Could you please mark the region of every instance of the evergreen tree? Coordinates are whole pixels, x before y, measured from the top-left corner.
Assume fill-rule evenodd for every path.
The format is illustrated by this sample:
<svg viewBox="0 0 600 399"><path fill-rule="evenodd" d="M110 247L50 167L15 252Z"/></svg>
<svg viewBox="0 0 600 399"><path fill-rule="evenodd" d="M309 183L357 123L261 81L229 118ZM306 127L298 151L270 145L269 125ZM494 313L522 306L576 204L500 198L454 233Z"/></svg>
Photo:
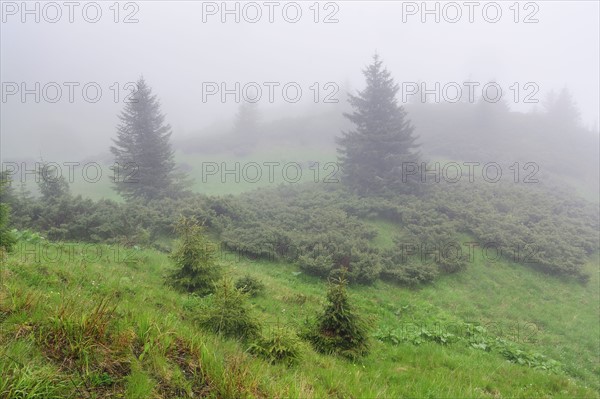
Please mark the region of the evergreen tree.
<svg viewBox="0 0 600 399"><path fill-rule="evenodd" d="M350 304L346 288L347 284L344 270L336 278L330 279L327 297L328 302L323 313L318 317L316 326L303 334L313 345L317 351L324 353L335 353L348 358L353 359L366 355L369 350L367 324L359 315L355 313Z"/></svg>
<svg viewBox="0 0 600 399"><path fill-rule="evenodd" d="M37 183L41 196L42 202L47 205L54 204L63 198L70 196L69 184L62 174L59 175L57 168L52 166L47 163L42 161L41 167L38 171L38 179Z"/></svg>
<svg viewBox="0 0 600 399"><path fill-rule="evenodd" d="M77 218L74 199L71 195L69 185L59 168L42 161L41 167L38 170L37 184L41 196L38 201L33 202L31 209L32 222L41 230L47 232L48 238L55 240L66 239L69 227L72 226Z"/></svg>
<svg viewBox="0 0 600 399"><path fill-rule="evenodd" d="M247 301L247 295L235 288L234 284L230 278L225 277L217 283L215 283L215 293L205 304L199 316L198 320L201 327L209 331L228 337L246 339L258 336L260 329L260 325L252 315L250 306Z"/></svg>
<svg viewBox="0 0 600 399"><path fill-rule="evenodd" d="M25 181L19 183L19 190L14 204L18 203L18 207L13 205L11 208L11 219L14 226L19 229L22 229L31 224L31 213L35 200L33 196L29 190Z"/></svg>
<svg viewBox="0 0 600 399"><path fill-rule="evenodd" d="M195 292L201 294L209 294L214 288L213 284L221 275L221 270L217 262L216 249L215 245L207 240L202 231L202 227L192 218L188 218L182 217L175 228L180 237L180 241L178 246L171 256L171 258L178 267L171 276L172 281L174 285L190 292Z"/></svg>
<svg viewBox="0 0 600 399"><path fill-rule="evenodd" d="M553 126L561 128L573 128L578 127L581 121L580 118L580 113L576 105L571 93L567 88L563 88L557 95L554 91L550 92L543 104L549 116Z"/></svg>
<svg viewBox="0 0 600 399"><path fill-rule="evenodd" d="M240 105L234 121L233 132L233 139L235 142L236 146L233 150L234 154L238 156L243 156L249 153L256 145L259 139L259 115L256 103L246 102L240 103Z"/></svg>
<svg viewBox="0 0 600 399"><path fill-rule="evenodd" d="M134 198L149 200L166 197L172 197L180 193L183 188L183 176L177 172L172 148L169 140L172 133L170 125L165 124L165 118L160 109L160 103L142 77L137 81L137 90L119 116L120 123L117 128L117 138L112 140L115 145L110 148L115 158L114 174L113 179L116 191L127 199Z"/></svg>
<svg viewBox="0 0 600 399"><path fill-rule="evenodd" d="M241 103L234 123L234 127L233 131L235 135L240 135L252 137L258 133L259 127L259 115L256 103L246 102Z"/></svg>
<svg viewBox="0 0 600 399"><path fill-rule="evenodd" d="M366 78L367 87L356 95L349 95L349 100L354 112L344 114L355 126L354 130L347 132L337 139L339 158L346 184L356 192L363 194L393 192L414 192L416 188L413 180L402 176L403 163L417 162L419 157L415 150L418 146L413 135L414 128L407 118L404 108L397 103L396 95L399 89L388 71L382 66L382 62L376 54L372 64L362 71Z"/></svg>

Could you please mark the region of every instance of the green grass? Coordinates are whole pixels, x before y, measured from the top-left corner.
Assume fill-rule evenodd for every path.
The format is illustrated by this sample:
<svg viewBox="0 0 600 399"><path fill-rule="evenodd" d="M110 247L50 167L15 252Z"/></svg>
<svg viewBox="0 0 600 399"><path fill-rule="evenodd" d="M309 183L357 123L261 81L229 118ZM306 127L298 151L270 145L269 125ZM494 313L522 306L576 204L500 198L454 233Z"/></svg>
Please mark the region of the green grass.
<svg viewBox="0 0 600 399"><path fill-rule="evenodd" d="M510 339L523 351L539 353L562 363L559 372L540 370L510 362L497 351L485 352L459 342L443 345L434 342L389 344L372 338L372 354L356 363L314 352L308 344L302 342L300 362L295 366L273 365L246 352L250 344L226 339L201 331L195 321L201 299L178 292L163 283L171 265L166 255L150 250L135 251L129 256L115 257L116 248L102 245L99 259L83 259L80 245L56 262L35 262L22 258L18 250L6 259L0 272L0 397L62 398L96 397L159 398L203 396L225 398L256 397L287 397L310 398L337 397L363 398L368 397L495 398L520 397L595 398L599 396L598 340L599 288L597 258L589 260L588 269L594 274L587 286L547 276L523 266L504 262L488 264L477 256L465 272L441 278L428 287L410 290L379 281L373 286L350 287L352 304L372 322L372 332L410 325L441 326L465 322L487 325L490 336ZM231 277L254 276L265 284L264 293L249 300L265 334L280 325L298 331L305 319L313 317L324 307L325 282L298 272L294 264L238 259L227 253L221 261ZM396 228L386 222L374 221L380 232L381 245L389 245ZM515 335L515 325L526 326L522 333ZM98 308L103 299L109 306Z"/></svg>
<svg viewBox="0 0 600 399"><path fill-rule="evenodd" d="M376 218L378 219L370 219L364 221L367 226L377 230L378 234L372 241L373 245L380 249L391 249L394 245L394 237L398 236L402 236L405 231L402 227L397 224L387 220Z"/></svg>
<svg viewBox="0 0 600 399"><path fill-rule="evenodd" d="M335 152L308 147L304 148L290 147L282 149L281 147L271 148L264 146L260 150L244 156L236 156L229 152L208 155L188 154L178 154L178 162L184 162L193 170L189 173L194 179L192 191L213 195L237 194L263 187L272 187L282 184L290 184L310 182L314 181L321 182L334 170L331 166L325 167L326 162L336 162ZM318 161L319 165L310 170L305 164L296 182L296 168L293 163L304 164L309 161ZM237 163L237 175L226 171L235 171ZM285 175L284 172L285 166L290 165ZM213 167L219 168L213 173L210 172ZM271 170L268 163L274 163ZM257 164L260 168L250 165ZM204 166L205 176L202 175ZM260 178L256 171L260 171ZM268 175L272 172L272 176Z"/></svg>

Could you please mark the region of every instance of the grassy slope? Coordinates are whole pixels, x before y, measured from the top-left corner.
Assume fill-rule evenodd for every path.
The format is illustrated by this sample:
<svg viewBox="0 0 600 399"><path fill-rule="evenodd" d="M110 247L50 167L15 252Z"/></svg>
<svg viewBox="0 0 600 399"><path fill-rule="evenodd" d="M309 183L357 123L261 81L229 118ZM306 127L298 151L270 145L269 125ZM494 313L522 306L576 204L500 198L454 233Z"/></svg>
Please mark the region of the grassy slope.
<svg viewBox="0 0 600 399"><path fill-rule="evenodd" d="M102 247L102 259L85 261L79 253L84 247L77 245L73 256L64 254L59 261L37 263L21 259L18 252L10 256L3 266L0 296L0 393L9 386L20 385L29 391L37 389L40 397L86 397L84 391L91 392L91 397L183 397L189 392L216 397L438 397L598 397L598 314L599 292L597 261L589 263L594 276L586 287L545 276L524 267L503 262L487 265L477 258L464 273L442 278L433 285L417 290L410 290L379 282L371 287L353 287L350 292L355 306L372 319L375 328L397 328L404 323L495 322L504 328L512 323L535 323L539 330L527 330L518 344L525 349L532 349L562 362L567 372L557 374L510 363L497 353L488 353L458 344L444 346L433 343L392 345L373 340L372 354L355 364L338 358L317 354L307 346L300 364L290 369L283 366L271 366L244 353L246 345L198 331L193 320L198 299L174 291L163 284L170 265L166 255L152 251L136 251L128 256L122 249L118 260L113 247ZM255 313L263 322L265 333L273 323L287 324L295 329L304 318L312 316L322 308L325 284L316 278L294 273L297 269L293 265L241 259L228 255L222 261L233 276L251 273L266 283L266 293L252 300ZM108 296L115 297L116 312L109 328L111 335L104 346L86 346L71 333L71 345L62 345L77 355L73 364L51 359L60 349L56 343L60 331L78 331L100 299ZM381 246L390 245L394 226L384 222L372 222L381 228ZM76 309L72 316L60 309Z"/></svg>
<svg viewBox="0 0 600 399"><path fill-rule="evenodd" d="M520 347L543 354L562 363L565 373L559 375L512 364L496 353L486 353L456 344L445 346L429 343L416 346L409 344L394 346L373 340L373 353L358 365L317 354L307 347L301 364L292 369L268 365L243 353L246 346L199 332L193 321L195 301L164 286L163 282L169 263L165 255L150 251L137 253L140 263L115 262L108 246L104 251L108 258L100 262L81 262L80 257L68 262L21 263L14 254L3 266L0 296L0 387L20 381L30 390L35 383L42 393L38 397L83 397L82 391L89 390L101 397L110 394L141 398L180 396L193 387L217 397L271 396L292 397L487 397L597 397L600 390L599 328L598 323L600 296L597 256L587 266L593 277L585 288L574 282L566 282L508 262L490 263L477 258L465 272L439 279L433 284L418 290L403 289L379 281L374 287L352 287L353 300L361 312L374 318L374 329L397 328L407 323L428 325L461 321L484 324L497 336L514 336L517 327ZM74 309L89 313L100 297L119 295L115 331L124 336L130 335L131 353L122 355L127 367L111 379L93 370L81 374L55 361L47 361L51 351L40 342L52 317L58 315L65 298L75 298ZM303 318L312 316L321 309L325 288L322 281L304 275L294 276L294 265L243 260L225 262L231 273L238 276L249 271L267 282L266 295L252 300L267 331L270 323L287 323L295 329ZM243 162L330 160L331 154L324 152L318 156L308 150L268 152L234 159L230 154L215 155L202 160L219 162L224 159ZM196 179L195 190L211 194L240 193L269 183L223 184L215 177L202 185L200 161L194 156L179 155L179 160L188 162ZM380 233L373 243L381 247L393 246L392 237L403 231L392 223L379 220L370 222ZM73 192L96 198L114 196L108 182L72 186ZM180 348L189 363L198 355L202 370L195 379L192 367L179 364L172 348ZM34 299L33 305L21 304L29 291ZM154 342L140 361L141 350L147 342ZM181 341L171 342L165 337L178 337Z"/></svg>
<svg viewBox="0 0 600 399"><path fill-rule="evenodd" d="M407 304L420 300L438 307L467 322L477 322L496 332L498 336L520 336L519 343L563 363L569 374L583 379L596 390L600 390L600 326L598 316L600 312L600 260L597 254L589 260L585 268L592 278L585 287L574 281L568 282L539 272L525 266L504 260L493 261L483 256L481 251L474 250L474 259L470 261L466 272L446 276L416 291L403 291ZM402 235L402 229L393 223L382 220L368 221L379 233L375 243L384 248L393 245L393 236ZM462 243L474 242L465 236Z"/></svg>
<svg viewBox="0 0 600 399"><path fill-rule="evenodd" d="M335 150L325 146L321 147L313 142L302 145L283 145L279 143L261 145L259 150L252 149L251 153L244 155L236 155L229 151L210 154L201 154L176 152L176 161L188 168L187 174L192 180L191 191L211 195L236 195L263 187L272 187L282 184L288 184L295 176L295 167L290 167L287 171L288 175L283 176L283 166L293 162L304 164L299 184L315 181L323 182L334 170L332 164L338 162ZM70 188L73 194L97 200L104 198L121 202L122 198L113 190L110 175L110 164L102 167L104 174L100 181L93 183L87 182L80 178L75 179ZM597 205L600 199L597 188L597 183L583 176L576 178L554 174L543 176L542 181L550 186L568 187L581 197ZM457 162L462 165L462 161L437 156L429 158L429 162L437 162L442 165L447 162ZM252 162L260 165L261 178L255 180L256 169L250 166L246 169L243 168ZM269 167L264 162L278 162L273 168L273 181L269 181ZM203 163L205 163L204 169L209 170L216 164L219 168L216 173L206 173L203 177ZM225 173L225 169L234 171L237 163L239 164L238 181L234 173ZM308 168L305 164L309 161L319 162L318 167ZM467 179L466 167L463 171L463 181ZM504 176L508 181L512 178L510 173ZM31 183L29 188L35 192L35 187Z"/></svg>

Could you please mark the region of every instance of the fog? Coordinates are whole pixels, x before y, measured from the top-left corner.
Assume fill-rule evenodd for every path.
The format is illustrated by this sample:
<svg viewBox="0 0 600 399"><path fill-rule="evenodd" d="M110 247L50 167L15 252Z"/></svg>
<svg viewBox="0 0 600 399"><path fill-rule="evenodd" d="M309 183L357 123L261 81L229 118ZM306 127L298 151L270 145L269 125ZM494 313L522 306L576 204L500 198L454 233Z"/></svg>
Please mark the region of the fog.
<svg viewBox="0 0 600 399"><path fill-rule="evenodd" d="M401 87L424 81L429 89L452 82L478 82L477 98L486 82L497 82L503 90L502 99L514 111L527 112L541 109L545 96L552 90L570 89L581 113L582 124L597 131L599 102L599 3L589 1L520 3L518 17L511 3L500 2L483 13L485 1L471 10L473 22L469 22L469 7L463 3L427 3L430 10L438 7L439 15L423 14L421 2L342 2L320 3L318 17L311 2L285 7L287 3L274 3L273 8L263 3L228 3L229 9L239 8L238 23L235 14L224 14L221 2L155 2L119 3L119 16L109 3L98 3L102 14L97 23L86 22L95 18L96 6L85 8L85 1L73 9L70 23L68 6L59 1L52 6L34 2L27 3L33 14L24 13L21 2L2 2L1 51L2 108L1 127L3 159L28 158L83 158L107 153L128 89L126 85L143 75L160 100L168 123L172 125L174 141L210 132L215 123L230 123L239 105L233 93L222 100L219 93L206 97L207 81L232 89L238 81L241 87L255 81L265 90L258 104L266 120L312 112L326 112L337 105L323 102L323 97L331 91L324 85L333 81L340 90L333 98L344 102L344 91L363 88L364 80L361 71L376 51ZM303 89L300 100L294 103L283 98L281 88L290 81ZM81 87L92 82L103 91L96 103L82 96ZM540 103L524 103L523 97L532 91L523 86L533 82L539 89L532 98ZM52 81L62 88L62 97L53 104L54 88L42 89ZM37 104L34 93L22 97L23 84L34 91L38 81L40 100ZM272 103L269 99L266 82L277 82ZM65 81L75 85L71 103ZM517 102L512 87L517 82L521 94ZM256 16L257 4L263 15L256 23L251 22ZM314 100L316 82L320 90L319 102ZM297 9L302 11L298 22L292 24ZM458 9L462 14L458 22L452 23ZM499 8L501 12L498 22L492 22ZM127 18L138 22L124 23Z"/></svg>
<svg viewBox="0 0 600 399"><path fill-rule="evenodd" d="M417 398L600 397L600 212L600 2L596 1L101 1L0 1L0 398L196 398Z"/></svg>

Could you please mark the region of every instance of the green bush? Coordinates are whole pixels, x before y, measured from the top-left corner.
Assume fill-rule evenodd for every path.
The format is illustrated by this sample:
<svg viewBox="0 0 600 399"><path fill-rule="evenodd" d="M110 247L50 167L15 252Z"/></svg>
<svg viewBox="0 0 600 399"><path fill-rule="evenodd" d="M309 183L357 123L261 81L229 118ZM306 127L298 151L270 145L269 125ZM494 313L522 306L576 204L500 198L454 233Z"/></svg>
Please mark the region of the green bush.
<svg viewBox="0 0 600 399"><path fill-rule="evenodd" d="M351 307L346 289L347 281L343 273L336 278L330 279L327 297L328 302L323 313L319 316L314 324L309 323L302 336L309 341L318 352L329 354L336 354L349 359L356 359L369 353L368 330L367 324Z"/></svg>
<svg viewBox="0 0 600 399"><path fill-rule="evenodd" d="M433 281L438 274L436 269L433 265L429 264L415 262L397 263L393 263L392 256L388 258L385 258L384 267L380 274L381 278L384 280L390 281L400 285L415 286Z"/></svg>
<svg viewBox="0 0 600 399"><path fill-rule="evenodd" d="M235 284L235 288L246 294L253 297L258 295L263 292L265 287L263 283L258 279L250 275L246 275L243 277L238 279Z"/></svg>
<svg viewBox="0 0 600 399"><path fill-rule="evenodd" d="M248 352L263 358L272 364L283 363L289 366L297 363L300 359L301 355L300 342L295 334L287 328L281 326L277 326L269 332L268 336L262 336L249 346Z"/></svg>
<svg viewBox="0 0 600 399"><path fill-rule="evenodd" d="M180 242L174 251L170 256L177 268L170 276L170 280L172 284L187 291L197 293L201 295L211 293L214 287L214 282L220 278L221 274L221 269L217 262L217 250L216 246L205 238L201 227L194 218L181 217L176 229L180 237Z"/></svg>
<svg viewBox="0 0 600 399"><path fill-rule="evenodd" d="M198 317L199 325L206 330L223 336L244 339L248 339L258 336L260 329L259 323L252 317L249 304L247 302L247 295L235 288L230 278L224 278L217 284L215 284L215 293L208 298L207 302L203 304Z"/></svg>
<svg viewBox="0 0 600 399"><path fill-rule="evenodd" d="M308 255L303 255L299 257L298 264L299 268L309 274L321 277L327 277L332 270L334 263L331 255L317 255L312 254Z"/></svg>
<svg viewBox="0 0 600 399"><path fill-rule="evenodd" d="M467 249L462 241L467 236L479 245L474 249L479 252L487 243L501 249L504 260L526 265L554 275L572 276L584 283L590 279L583 270L589 255L600 249L596 235L600 225L597 210L593 205L573 197L571 193L538 185L492 184L459 183L451 185L433 185L427 188L427 195L398 195L387 197L360 197L350 193L339 185L291 185L274 188L264 188L236 196L210 197L193 193L184 198L122 203L106 200L94 201L70 194L68 188L62 182L43 186L47 195L34 199L24 189L18 195L7 187L2 197L3 209L10 205L12 229L37 231L51 240L113 243L148 246L173 235L173 225L179 215L201 220L211 233L216 233L227 248L249 257L296 262L304 272L326 278L341 268L348 269L347 279L352 283L370 283L379 277L407 285L426 283L434 279L437 273L456 273L467 267ZM363 220L370 218L385 219L396 224L404 241L431 248L443 247L441 256L428 254L414 264L398 260L401 254L390 252L379 253L373 240L378 233ZM463 255L443 251L446 244L462 245ZM4 220L6 211L2 211L0 222ZM10 238L2 238L2 242L10 243Z"/></svg>
<svg viewBox="0 0 600 399"><path fill-rule="evenodd" d="M352 248L350 259L347 266L349 281L364 284L372 284L379 276L381 269L380 259L378 251L365 245L361 246L356 246Z"/></svg>
<svg viewBox="0 0 600 399"><path fill-rule="evenodd" d="M281 234L275 232L273 228L267 225L260 223L249 223L248 225L232 228L225 230L221 236L223 242L227 248L234 251L240 255L256 258L275 260L277 255L275 249L277 237L281 237Z"/></svg>

